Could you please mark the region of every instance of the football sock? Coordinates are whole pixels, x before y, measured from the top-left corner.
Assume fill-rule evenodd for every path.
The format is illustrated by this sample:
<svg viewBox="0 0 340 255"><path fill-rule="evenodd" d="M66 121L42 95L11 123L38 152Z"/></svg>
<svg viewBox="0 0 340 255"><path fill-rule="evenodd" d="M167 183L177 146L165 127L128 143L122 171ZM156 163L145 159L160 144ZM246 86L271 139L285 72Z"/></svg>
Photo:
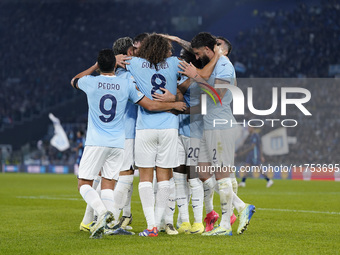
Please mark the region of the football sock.
<svg viewBox="0 0 340 255"><path fill-rule="evenodd" d="M232 203L235 208L238 212L242 211L245 207L246 206L244 202L233 192L232 201Z"/></svg>
<svg viewBox="0 0 340 255"><path fill-rule="evenodd" d="M157 184L158 186L157 180L156 173L154 170L153 180L152 185L153 183L153 187L154 197L156 197L157 189L158 189Z"/></svg>
<svg viewBox="0 0 340 255"><path fill-rule="evenodd" d="M79 189L81 195L87 204L88 204L100 215L104 214L107 210L103 202L100 198L98 194L90 185L86 184L80 187L80 191Z"/></svg>
<svg viewBox="0 0 340 255"><path fill-rule="evenodd" d="M92 207L88 204L87 204L86 208L82 222L86 225L87 225L93 221L94 215L94 211ZM102 177L98 176L94 179L92 186L93 190L94 188L95 190L100 182L101 178Z"/></svg>
<svg viewBox="0 0 340 255"><path fill-rule="evenodd" d="M103 202L108 211L111 211L111 213L114 209L114 193L112 189L105 189L101 190L101 199Z"/></svg>
<svg viewBox="0 0 340 255"><path fill-rule="evenodd" d="M170 182L168 181L161 181L157 183L157 187L158 187L156 196L155 201L155 223L158 228L161 224L161 221L164 214L164 212L168 202L169 196Z"/></svg>
<svg viewBox="0 0 340 255"><path fill-rule="evenodd" d="M156 226L155 221L155 216L154 207L155 199L154 195L153 186L151 182L140 182L138 187L139 191L140 198L142 205L144 213L147 223L147 229L151 230L152 229Z"/></svg>
<svg viewBox="0 0 340 255"><path fill-rule="evenodd" d="M243 177L242 180L242 182L246 182L246 177Z"/></svg>
<svg viewBox="0 0 340 255"><path fill-rule="evenodd" d="M236 194L237 194L238 190L238 184L236 178L231 178L233 192Z"/></svg>
<svg viewBox="0 0 340 255"><path fill-rule="evenodd" d="M167 204L164 215L165 224L173 224L173 218L175 210L176 202L176 192L174 178L171 178L169 181L170 185L169 186L169 196Z"/></svg>
<svg viewBox="0 0 340 255"><path fill-rule="evenodd" d="M100 198L101 195L101 179L102 181L101 176L97 176L99 177L99 181L97 185L96 191L98 194ZM98 214L96 210L94 210L94 216L97 216L98 218Z"/></svg>
<svg viewBox="0 0 340 255"><path fill-rule="evenodd" d="M113 215L115 220L118 220L119 218L120 213L123 207L126 203L128 192L132 182L133 182L133 175L122 175L124 176L119 176L119 178L113 193L114 203Z"/></svg>
<svg viewBox="0 0 340 255"><path fill-rule="evenodd" d="M181 222L189 222L188 200L187 187L187 174L185 174L174 172L173 175L175 180L176 188L176 198L177 204L181 219Z"/></svg>
<svg viewBox="0 0 340 255"><path fill-rule="evenodd" d="M236 178L234 177L232 177L231 180L232 184L232 188L233 192L237 195L238 189L238 183ZM234 211L234 207L232 204L232 212ZM235 176L235 174L232 175Z"/></svg>
<svg viewBox="0 0 340 255"><path fill-rule="evenodd" d="M133 192L133 182L132 182L128 191L127 196L126 203L123 209L123 214L121 215L128 217L132 216L131 215L131 200Z"/></svg>
<svg viewBox="0 0 340 255"><path fill-rule="evenodd" d="M203 185L200 179L199 178L195 178L193 179L189 179L189 183L191 191L192 197L191 196L193 212L194 216L194 222L197 223L202 223L203 210L203 206L204 194Z"/></svg>
<svg viewBox="0 0 340 255"><path fill-rule="evenodd" d="M232 214L232 193L233 195L232 187L231 178L224 178L222 179L217 181L217 182L219 186L220 196L220 200L222 212L222 217L220 222L220 226L226 229L228 229L231 227L230 222L230 218Z"/></svg>
<svg viewBox="0 0 340 255"><path fill-rule="evenodd" d="M211 213L209 212L213 211L213 197L214 193L215 181L213 177L210 178L203 182L204 194L204 200L206 212L206 214Z"/></svg>

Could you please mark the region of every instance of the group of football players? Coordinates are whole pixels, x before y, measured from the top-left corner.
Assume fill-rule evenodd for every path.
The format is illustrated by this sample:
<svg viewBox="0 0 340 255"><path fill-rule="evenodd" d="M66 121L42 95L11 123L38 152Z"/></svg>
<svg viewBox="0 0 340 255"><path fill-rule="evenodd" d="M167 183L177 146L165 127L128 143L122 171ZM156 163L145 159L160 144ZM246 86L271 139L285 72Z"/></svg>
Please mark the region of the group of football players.
<svg viewBox="0 0 340 255"><path fill-rule="evenodd" d="M243 202L237 195L237 182L231 168L234 164L236 127L225 125L215 125L214 119L227 119L236 124L230 106L232 99L231 93L224 85L236 85L236 77L234 68L228 57L231 50L231 43L226 39L203 32L196 35L190 43L174 36L159 34L141 34L134 38L124 37L115 41L112 49L101 50L94 65L74 77L71 82L72 87L86 92L89 108L87 133L84 152L79 165L78 188L87 205L80 229L91 233L90 238L101 238L103 234L112 235L121 234L130 236L132 218L131 203L135 166L139 171L139 194L147 226L138 236L158 236L158 232L163 230L170 235L175 235L180 233L209 235L232 235L231 225L237 220L233 210L237 210L239 217L238 235L245 231L255 210L254 206ZM214 227L220 215L213 208L213 198L215 190L219 193L222 212L219 225ZM181 58L172 56L172 41L182 45ZM188 206L191 199L195 223L190 224ZM174 211L176 202L179 213L176 230L173 223ZM203 222L203 206L207 214ZM99 69L99 76L90 75Z"/></svg>

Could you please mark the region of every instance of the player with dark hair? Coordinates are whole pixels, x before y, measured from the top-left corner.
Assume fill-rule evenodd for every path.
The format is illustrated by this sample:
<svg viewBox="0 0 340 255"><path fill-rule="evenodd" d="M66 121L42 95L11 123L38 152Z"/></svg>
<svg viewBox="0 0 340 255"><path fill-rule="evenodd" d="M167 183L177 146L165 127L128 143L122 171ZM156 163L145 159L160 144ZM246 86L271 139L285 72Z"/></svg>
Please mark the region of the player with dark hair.
<svg viewBox="0 0 340 255"><path fill-rule="evenodd" d="M224 54L227 58L230 54L232 49L232 45L231 45L230 41L225 38L221 36L217 36L216 39L218 47L219 45L223 51L223 56Z"/></svg>
<svg viewBox="0 0 340 255"><path fill-rule="evenodd" d="M138 34L135 38L134 36L133 43L134 56L135 55L137 55L139 48L144 39L145 39L150 35L147 33L140 33L142 34Z"/></svg>
<svg viewBox="0 0 340 255"><path fill-rule="evenodd" d="M232 202L240 214L240 224L237 232L240 234L245 230L254 211L255 207L251 205L246 204L236 196L232 189L232 182L230 176L231 172L229 167L234 165L235 141L234 127L229 127L225 125L217 127L213 126L213 118L226 119L236 122L233 116L229 105L232 99L230 90L216 88L218 95L214 95L214 99L221 99L221 105L214 104L213 100L208 100L207 104L208 113L203 117L204 123L204 128L203 137L200 144L199 165L201 170L199 174L204 184L205 196L209 196L208 193L213 194L215 183L210 172L203 171L211 166L221 167L224 171L216 171L215 175L219 188L222 213L222 218L219 226L203 234L204 235L232 235L230 220L232 212ZM212 59L215 54L213 50L216 40L211 34L203 32L195 36L192 40L191 45L197 59L201 60L203 65ZM224 56L219 58L208 84L214 87L218 83L228 83L234 85L236 76L235 71L230 61ZM211 207L211 212L207 212L206 222L211 226L217 219L216 214ZM191 77L201 84L207 84L205 80L200 77L198 73ZM190 64L184 63L182 69L190 68Z"/></svg>
<svg viewBox="0 0 340 255"><path fill-rule="evenodd" d="M199 148L199 144L203 130L203 122L202 115L191 112L189 114L180 114L179 141L179 153L180 167L174 169L174 177L176 185L176 197L179 213L179 224L178 232L183 233L200 234L204 231L204 227L202 223L203 203L203 185L194 169L198 162ZM189 78L187 77L182 77L178 87L183 94L188 107L192 107L199 105L201 92L198 88L198 84ZM207 78L210 76L220 55L216 54L214 58L202 69L202 65L201 61L196 59L194 54L189 51L182 49L181 53L181 57L186 61L193 64L201 75ZM189 187L192 197L191 199L194 216L194 221L193 225L190 224L189 219L187 193L188 187L187 178L189 183ZM215 50L218 52L219 50L216 46Z"/></svg>
<svg viewBox="0 0 340 255"><path fill-rule="evenodd" d="M123 156L125 135L123 117L128 99L144 107L150 111L164 111L173 109L182 110L186 108L183 102L162 103L153 101L144 96L136 87L131 80L120 78L114 75L114 71L116 60L114 53L112 49L104 49L99 52L96 64L75 76L71 81L71 84L74 88L83 90L86 94L89 108L87 134L83 156L80 162L78 178L78 185L79 191L83 198L98 214L98 220L91 228L91 234L90 238L100 238L104 232L104 228L114 219L112 212L114 207L113 194L113 189L123 162ZM98 175L101 170L102 181L101 188L101 198L98 194L91 186L94 178ZM99 67L100 72L100 76L89 76Z"/></svg>

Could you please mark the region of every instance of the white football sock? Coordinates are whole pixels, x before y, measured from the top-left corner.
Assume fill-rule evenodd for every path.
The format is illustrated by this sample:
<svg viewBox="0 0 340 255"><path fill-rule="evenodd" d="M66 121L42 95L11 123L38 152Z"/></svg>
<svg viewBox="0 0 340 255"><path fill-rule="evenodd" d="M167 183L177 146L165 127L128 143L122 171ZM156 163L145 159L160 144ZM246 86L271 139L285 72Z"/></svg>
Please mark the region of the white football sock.
<svg viewBox="0 0 340 255"><path fill-rule="evenodd" d="M107 210L103 202L96 191L89 185L87 184L80 186L80 190L79 190L81 195L86 202L88 204L100 215L104 214Z"/></svg>
<svg viewBox="0 0 340 255"><path fill-rule="evenodd" d="M113 211L114 219L117 220L119 219L119 216L122 209L126 203L127 197L128 192L132 182L133 182L133 175L126 175L122 176L119 176L119 178L113 193L114 202L114 207Z"/></svg>
<svg viewBox="0 0 340 255"><path fill-rule="evenodd" d="M153 187L154 197L156 197L156 195L158 187L157 184L158 186L157 182L156 171L154 171L153 178Z"/></svg>
<svg viewBox="0 0 340 255"><path fill-rule="evenodd" d="M101 199L103 202L108 211L111 211L111 213L114 209L114 193L112 189L105 189L101 190Z"/></svg>
<svg viewBox="0 0 340 255"><path fill-rule="evenodd" d="M126 202L126 203L123 209L123 214L121 215L128 217L130 217L132 213L131 212L131 200L133 192L133 182L132 182L128 191Z"/></svg>
<svg viewBox="0 0 340 255"><path fill-rule="evenodd" d="M210 178L203 182L204 194L204 200L206 212L206 214L211 213L209 212L213 211L213 197L214 193L215 181L213 177Z"/></svg>
<svg viewBox="0 0 340 255"><path fill-rule="evenodd" d="M235 208L238 212L241 212L245 207L246 206L244 202L233 192L232 203Z"/></svg>
<svg viewBox="0 0 340 255"><path fill-rule="evenodd" d="M178 213L177 221L177 225L180 226L182 223L180 215L180 213Z"/></svg>
<svg viewBox="0 0 340 255"><path fill-rule="evenodd" d="M231 178L233 192L237 195L238 190L238 186L237 179L234 177ZM233 204L232 206L232 212L233 212L235 207L234 206ZM232 175L235 176L234 172Z"/></svg>
<svg viewBox="0 0 340 255"><path fill-rule="evenodd" d="M235 178L231 178L233 192L237 195L238 190L238 186L237 179Z"/></svg>
<svg viewBox="0 0 340 255"><path fill-rule="evenodd" d="M93 221L94 215L94 211L92 207L88 204L87 204L86 208L82 222L83 223L86 225L87 225ZM100 182L101 178L102 177L98 176L93 180L92 188L95 190Z"/></svg>
<svg viewBox="0 0 340 255"><path fill-rule="evenodd" d="M173 224L173 218L175 210L176 202L176 192L174 178L171 178L169 181L169 196L166 208L165 209L164 216L165 224Z"/></svg>
<svg viewBox="0 0 340 255"><path fill-rule="evenodd" d="M187 187L187 174L185 174L174 172L173 175L175 180L176 188L176 199L179 212L181 218L181 222L189 222L188 200Z"/></svg>
<svg viewBox="0 0 340 255"><path fill-rule="evenodd" d="M203 185L200 179L199 178L195 178L193 179L189 179L189 182L192 196L191 198L193 211L194 217L194 223L202 223L203 210L203 206L204 194Z"/></svg>
<svg viewBox="0 0 340 255"><path fill-rule="evenodd" d="M169 196L170 182L168 181L161 181L157 183L158 190L157 191L155 205L155 222L157 227L159 227L161 225L161 221L164 214L164 212L168 202Z"/></svg>
<svg viewBox="0 0 340 255"><path fill-rule="evenodd" d="M98 176L99 180L98 178L99 181L96 188L96 192L98 193L99 197L101 197L101 180L102 180L101 176ZM94 210L94 216L97 216L98 218L98 214L96 210Z"/></svg>
<svg viewBox="0 0 340 255"><path fill-rule="evenodd" d="M220 196L220 200L222 212L222 217L220 222L220 226L226 229L232 228L231 227L230 222L230 218L232 214L232 202L233 194L232 187L231 178L224 178L222 179L217 181L217 182L219 186Z"/></svg>
<svg viewBox="0 0 340 255"><path fill-rule="evenodd" d="M151 182L140 182L138 187L139 189L139 193L144 213L147 223L147 229L151 230L152 229L156 226L155 221L154 205L155 201L153 187Z"/></svg>

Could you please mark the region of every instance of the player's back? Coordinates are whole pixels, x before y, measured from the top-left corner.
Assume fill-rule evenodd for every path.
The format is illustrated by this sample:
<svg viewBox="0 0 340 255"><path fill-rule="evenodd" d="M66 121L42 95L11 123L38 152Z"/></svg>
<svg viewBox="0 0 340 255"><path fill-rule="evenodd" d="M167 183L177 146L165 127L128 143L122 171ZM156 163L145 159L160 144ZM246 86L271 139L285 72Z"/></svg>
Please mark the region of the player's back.
<svg viewBox="0 0 340 255"><path fill-rule="evenodd" d="M176 95L177 91L177 82L179 75L178 71L180 70L178 67L180 60L176 57L169 57L163 62L158 64L157 71L154 66L151 66L149 62L143 58L133 57L130 61L130 65L127 65L127 70L129 70L133 76L140 91L150 99L153 100L152 95L155 93L164 93L158 88L167 88L172 94ZM177 116L167 112L151 112L139 106L136 129L178 129L178 118Z"/></svg>
<svg viewBox="0 0 340 255"><path fill-rule="evenodd" d="M123 117L127 102L131 93L133 90L133 85L132 81L114 76L108 76L101 75L97 76L86 76L78 80L78 87L87 94L88 106L89 106L87 135L86 140L86 145L113 147L124 148L125 134Z"/></svg>
<svg viewBox="0 0 340 255"><path fill-rule="evenodd" d="M125 133L126 139L134 139L135 137L136 122L138 106L131 101L129 100L127 103L124 115L124 117ZM116 73L117 77L128 79L132 80L134 84L136 84L134 79L130 72L122 68L118 68L115 73Z"/></svg>

